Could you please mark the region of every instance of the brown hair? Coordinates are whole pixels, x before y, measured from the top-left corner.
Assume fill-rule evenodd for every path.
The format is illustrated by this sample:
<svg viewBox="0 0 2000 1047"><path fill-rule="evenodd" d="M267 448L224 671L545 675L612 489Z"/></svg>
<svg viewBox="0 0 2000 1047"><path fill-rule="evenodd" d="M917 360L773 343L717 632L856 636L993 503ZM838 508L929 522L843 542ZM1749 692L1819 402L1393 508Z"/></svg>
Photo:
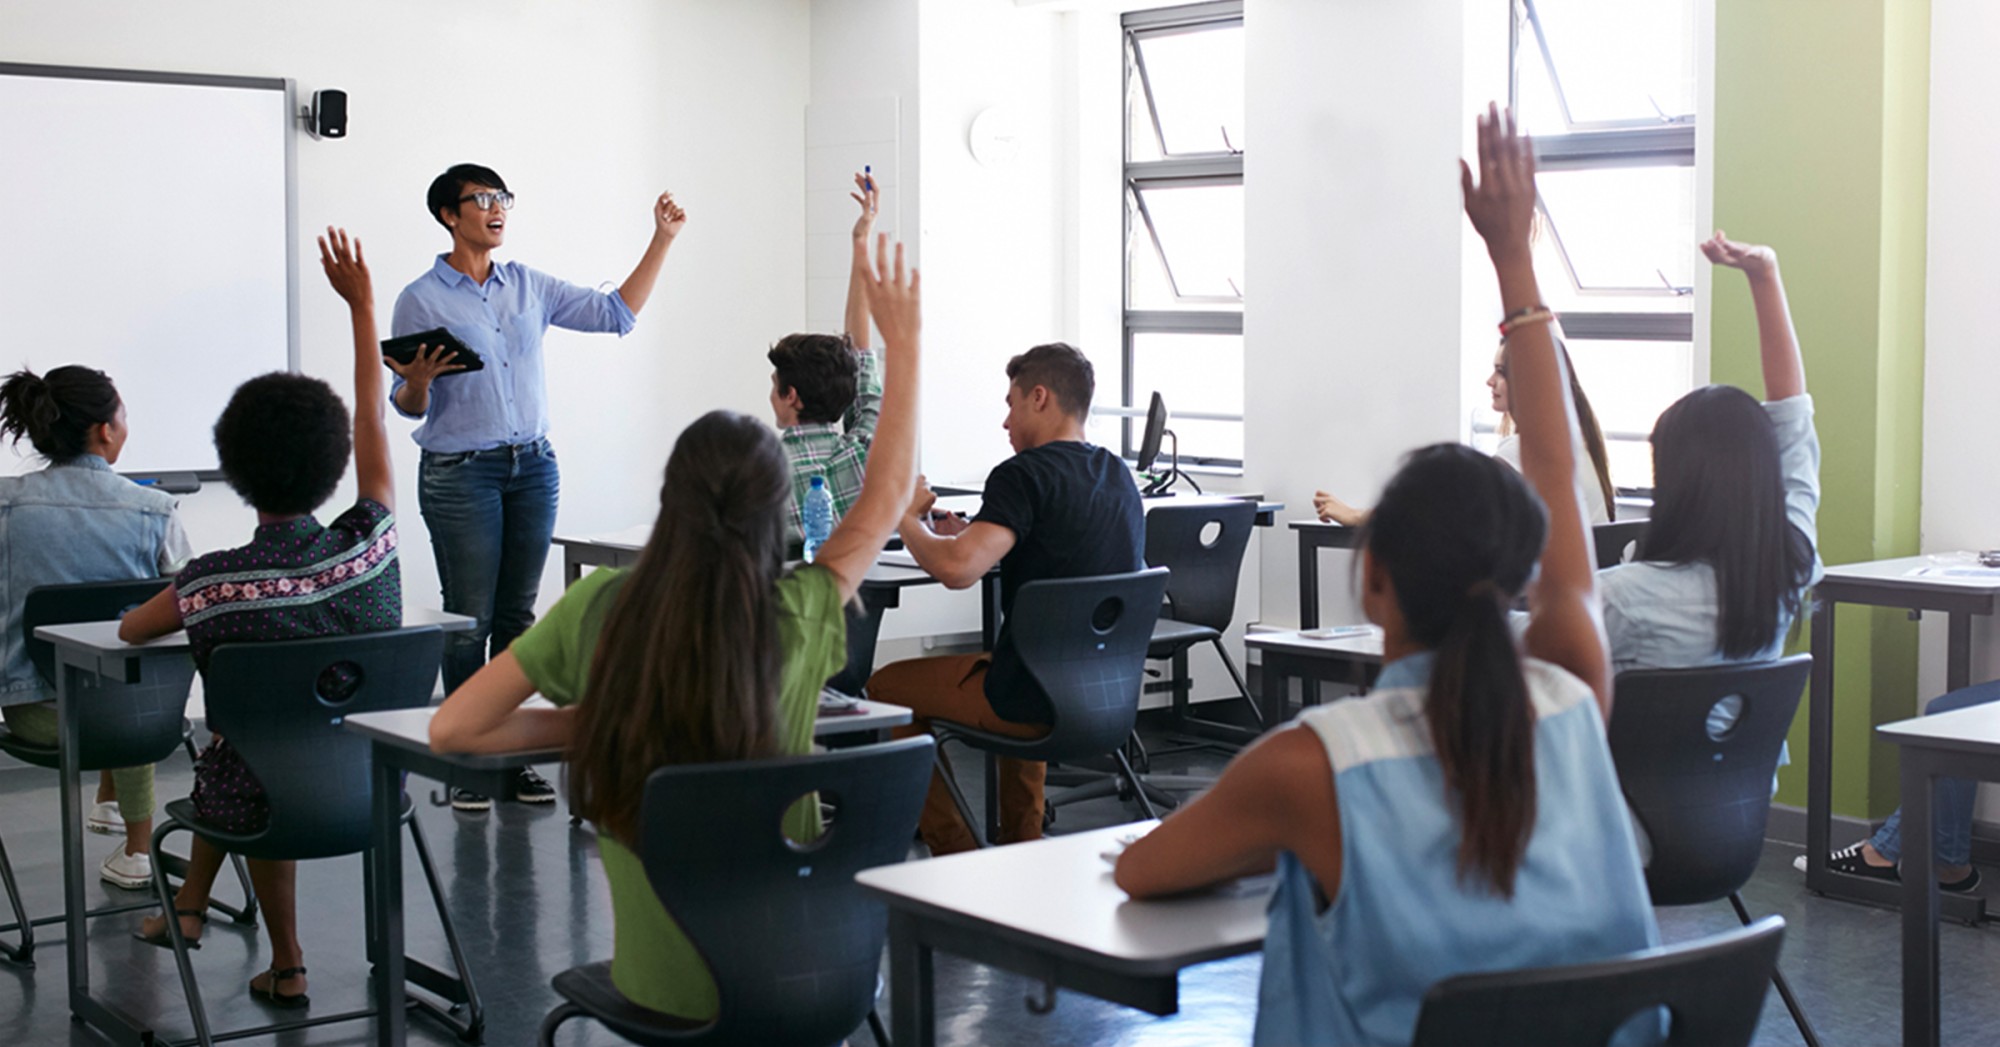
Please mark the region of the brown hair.
<svg viewBox="0 0 2000 1047"><path fill-rule="evenodd" d="M779 442L768 426L740 413L713 410L682 432L666 465L659 516L637 564L623 580L599 636L568 752L572 811L628 845L635 843L644 783L653 770L672 764L750 759L775 755L778 743L777 693L782 669L775 584L783 568L785 512L791 489L789 469Z"/></svg>
<svg viewBox="0 0 2000 1047"><path fill-rule="evenodd" d="M774 368L779 392L795 390L800 398L799 421L807 423L837 423L853 404L857 395L859 365L852 342L847 335L813 334L800 333L784 336L768 351L767 358Z"/></svg>
<svg viewBox="0 0 2000 1047"><path fill-rule="evenodd" d="M1087 419L1094 392L1094 368L1082 352L1068 343L1056 342L1037 346L1010 359L1005 372L1013 384L1025 392L1037 386L1047 388L1067 415L1080 420Z"/></svg>
<svg viewBox="0 0 2000 1047"><path fill-rule="evenodd" d="M1555 345L1567 376L1571 400L1575 406L1580 432L1603 496L1608 520L1616 521L1615 488L1609 476L1608 457L1605 440L1600 425L1577 377L1576 370L1562 340L1556 339ZM1502 339L1502 367L1506 366L1508 361L1506 340ZM1503 437L1511 426L1511 412L1503 421Z"/></svg>

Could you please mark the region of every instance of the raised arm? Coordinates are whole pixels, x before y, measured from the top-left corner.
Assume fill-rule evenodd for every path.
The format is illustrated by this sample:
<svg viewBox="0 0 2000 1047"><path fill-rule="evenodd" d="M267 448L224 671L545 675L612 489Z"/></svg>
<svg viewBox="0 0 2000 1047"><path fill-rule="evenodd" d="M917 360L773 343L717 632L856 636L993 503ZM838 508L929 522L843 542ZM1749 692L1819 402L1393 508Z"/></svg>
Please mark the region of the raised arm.
<svg viewBox="0 0 2000 1047"><path fill-rule="evenodd" d="M1730 241L1720 229L1714 236L1700 245L1703 254L1714 264L1742 270L1748 280L1759 331L1760 357L1767 401L1780 401L1806 393L1806 380L1775 251L1769 246Z"/></svg>
<svg viewBox="0 0 2000 1047"><path fill-rule="evenodd" d="M358 496L394 509L394 480L383 408L382 358L377 339L372 283L359 239L350 240L345 230L328 227L326 234L318 239L322 264L331 286L349 306L354 340L354 429L353 446Z"/></svg>
<svg viewBox="0 0 2000 1047"><path fill-rule="evenodd" d="M1511 407L1520 438L1522 472L1548 507L1549 535L1531 598L1531 621L1527 635L1528 654L1564 667L1592 687L1608 720L1612 678L1595 594L1589 526L1576 485L1575 454L1577 423L1567 380L1550 331L1551 314L1542 303L1531 256L1530 235L1536 207L1535 162L1531 143L1517 132L1511 115L1495 107L1479 121L1479 178L1461 161L1462 186L1467 216L1486 243L1500 286L1506 329Z"/></svg>
<svg viewBox="0 0 2000 1047"><path fill-rule="evenodd" d="M858 172L854 177L858 192L849 194L861 208L852 231L852 240L858 249L854 250L844 316L844 332L857 351L866 352L870 346L870 317L866 287L869 271L866 245L878 211L878 192L871 178Z"/></svg>
<svg viewBox="0 0 2000 1047"><path fill-rule="evenodd" d="M640 261L619 288L619 294L628 309L635 315L641 311L652 293L662 270L668 249L686 223L686 212L673 200L671 192L664 192L656 201L653 211L654 228L652 237Z"/></svg>
<svg viewBox="0 0 2000 1047"><path fill-rule="evenodd" d="M826 543L818 550L815 562L835 572L844 599L853 597L911 498L914 487L918 415L921 309L919 276L913 268L906 273L902 244L896 245L891 272L886 235L878 238L873 271L867 271L867 243L861 239L855 240L855 280L863 286L875 325L883 334L886 372L882 403L862 490Z"/></svg>

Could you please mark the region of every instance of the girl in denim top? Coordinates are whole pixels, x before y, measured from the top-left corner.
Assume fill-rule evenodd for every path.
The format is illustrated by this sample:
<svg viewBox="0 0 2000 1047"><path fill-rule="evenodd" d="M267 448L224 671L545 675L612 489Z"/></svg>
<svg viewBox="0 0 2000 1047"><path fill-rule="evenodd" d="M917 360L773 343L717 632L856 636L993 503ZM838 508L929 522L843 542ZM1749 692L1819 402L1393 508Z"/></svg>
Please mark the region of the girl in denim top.
<svg viewBox="0 0 2000 1047"><path fill-rule="evenodd" d="M27 593L40 586L149 578L174 571L191 552L170 495L136 484L112 471L129 434L123 402L108 375L86 367L65 365L40 376L26 370L8 376L0 388L0 433L18 442L24 435L49 465L38 472L0 479L0 710L11 733L29 743L54 747L57 733L52 688L29 659L21 621ZM140 890L151 887L150 846L153 806L153 769L150 765L103 772L87 826L93 832L125 835L124 846L113 849L100 868L101 879L121 888Z"/></svg>
<svg viewBox="0 0 2000 1047"><path fill-rule="evenodd" d="M1387 486L1362 536L1361 603L1383 632L1384 669L1371 695L1309 709L1292 726L1274 731L1232 761L1213 787L1129 847L1116 863L1116 882L1136 899L1158 897L1276 868L1254 1038L1256 1044L1409 1043L1429 986L1460 973L1594 961L1654 945L1658 934L1603 729L1611 706L1611 674L1596 607L1590 532L1576 482L1573 408L1527 246L1535 205L1533 150L1496 109L1479 124L1480 178L1463 173L1466 212L1489 247L1508 315L1510 385L1523 454L1520 474L1467 448L1447 443L1415 451ZM1533 577L1531 619L1521 651L1507 623L1507 608ZM1630 1024L1631 1034L1657 1034L1650 1013Z"/></svg>

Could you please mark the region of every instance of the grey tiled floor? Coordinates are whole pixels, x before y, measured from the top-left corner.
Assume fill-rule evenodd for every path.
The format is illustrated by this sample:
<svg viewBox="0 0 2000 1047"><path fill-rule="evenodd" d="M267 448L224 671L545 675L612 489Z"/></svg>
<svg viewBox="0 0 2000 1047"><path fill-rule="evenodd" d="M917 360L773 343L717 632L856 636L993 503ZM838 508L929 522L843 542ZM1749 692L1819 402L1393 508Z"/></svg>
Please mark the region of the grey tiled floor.
<svg viewBox="0 0 2000 1047"><path fill-rule="evenodd" d="M511 806L474 817L424 805L420 812L442 867L447 894L490 1011L488 1044L529 1044L554 998L548 978L568 966L608 957L612 948L609 901L590 834L572 830L562 810ZM1026 979L940 955L937 974L941 1041L957 1045L1106 1044L1171 1047L1248 1042L1260 963L1255 956L1206 965L1184 974L1181 1014L1163 1019L1067 993L1051 1015L1037 1017L1022 1004L1035 987ZM1797 849L1772 844L1745 895L1753 913L1781 913L1789 923L1783 965L1826 1044L1892 1044L1899 1039L1900 987L1895 914L1809 896L1789 864ZM365 1006L359 861L351 858L309 863L300 869L301 910L315 1013ZM60 901L56 797L51 773L10 764L0 767L0 828L33 913L53 912ZM170 954L129 939L136 915L92 920L93 981L122 1007L157 1020L165 1035L190 1032ZM0 964L0 1044L96 1045L105 1042L67 1019L61 930L45 928L32 972ZM1948 925L1943 932L1946 1043L2000 1043L2000 934ZM262 938L219 922L193 960L217 1029L271 1020L241 989L266 957ZM421 880L410 860L408 935L413 953L443 965L446 956ZM1663 937L1681 941L1735 925L1726 904L1660 912ZM1108 799L1063 810L1059 828L1069 830L1130 820L1135 813ZM287 1045L365 1044L373 1032L366 1022L315 1029L283 1039ZM1799 1044L1799 1035L1773 993L1757 1042ZM164 766L158 792L163 799L185 795L190 776L185 756ZM456 1042L435 1025L413 1017L410 1042L441 1045ZM602 1030L571 1022L562 1043L619 1043ZM1162 770L1216 766L1209 756L1162 758ZM92 836L87 849L93 861L109 851L111 839ZM130 896L92 883L92 901ZM873 1043L864 1029L849 1041L859 1047Z"/></svg>

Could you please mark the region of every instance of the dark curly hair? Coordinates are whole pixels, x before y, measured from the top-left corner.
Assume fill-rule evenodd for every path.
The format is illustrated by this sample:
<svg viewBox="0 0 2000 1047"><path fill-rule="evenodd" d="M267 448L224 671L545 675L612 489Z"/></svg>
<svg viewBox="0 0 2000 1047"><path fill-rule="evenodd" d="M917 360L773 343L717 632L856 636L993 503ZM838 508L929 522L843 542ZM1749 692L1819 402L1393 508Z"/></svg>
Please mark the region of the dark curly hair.
<svg viewBox="0 0 2000 1047"><path fill-rule="evenodd" d="M276 515L298 515L311 512L330 496L346 469L351 450L351 423L343 401L324 380L287 372L275 372L250 379L237 388L214 427L214 440L222 470L229 485L256 510Z"/></svg>
<svg viewBox="0 0 2000 1047"><path fill-rule="evenodd" d="M16 443L25 436L40 455L54 463L70 462L87 452L91 429L113 421L122 402L110 378L101 371L78 365L57 367L41 377L26 368L7 376L0 384L0 439L10 438Z"/></svg>
<svg viewBox="0 0 2000 1047"><path fill-rule="evenodd" d="M427 205L432 218L441 225L445 225L441 212L448 210L456 211L465 186L471 184L488 186L496 190L507 191L507 186L499 174L490 168L478 164L462 163L452 166L435 178L427 190Z"/></svg>
<svg viewBox="0 0 2000 1047"><path fill-rule="evenodd" d="M839 421L856 399L859 367L852 341L845 335L817 334L792 334L781 339L766 354L775 370L778 390L796 390L800 399L799 421L809 423L831 423Z"/></svg>

